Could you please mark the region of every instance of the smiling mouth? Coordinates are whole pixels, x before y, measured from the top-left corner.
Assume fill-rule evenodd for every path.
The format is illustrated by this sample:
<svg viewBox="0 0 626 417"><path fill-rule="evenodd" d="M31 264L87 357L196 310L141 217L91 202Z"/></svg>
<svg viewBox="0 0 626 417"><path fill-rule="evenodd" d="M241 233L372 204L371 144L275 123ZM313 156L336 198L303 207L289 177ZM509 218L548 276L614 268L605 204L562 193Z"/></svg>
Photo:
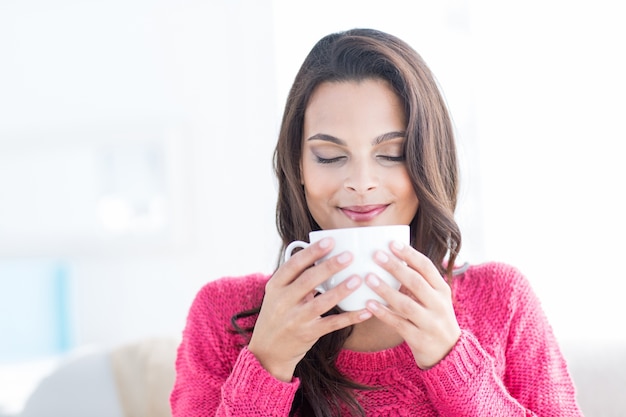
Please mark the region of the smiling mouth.
<svg viewBox="0 0 626 417"><path fill-rule="evenodd" d="M340 208L345 215L352 220L356 222L364 222L369 221L373 219L383 212L388 206L388 205L381 204L379 205L350 206Z"/></svg>

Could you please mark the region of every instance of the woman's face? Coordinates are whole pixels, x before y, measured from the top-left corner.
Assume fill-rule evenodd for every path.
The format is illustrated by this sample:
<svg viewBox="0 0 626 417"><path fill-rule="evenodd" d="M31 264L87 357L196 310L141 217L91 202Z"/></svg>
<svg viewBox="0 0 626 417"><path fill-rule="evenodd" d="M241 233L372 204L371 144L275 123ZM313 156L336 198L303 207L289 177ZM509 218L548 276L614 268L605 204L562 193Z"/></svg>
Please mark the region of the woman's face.
<svg viewBox="0 0 626 417"><path fill-rule="evenodd" d="M307 204L312 216L322 229L328 229L376 225L409 224L415 215L419 203L408 174L404 160L403 147L407 122L401 101L385 81L377 79L370 79L360 82L324 82L315 89L305 111L301 173Z"/></svg>

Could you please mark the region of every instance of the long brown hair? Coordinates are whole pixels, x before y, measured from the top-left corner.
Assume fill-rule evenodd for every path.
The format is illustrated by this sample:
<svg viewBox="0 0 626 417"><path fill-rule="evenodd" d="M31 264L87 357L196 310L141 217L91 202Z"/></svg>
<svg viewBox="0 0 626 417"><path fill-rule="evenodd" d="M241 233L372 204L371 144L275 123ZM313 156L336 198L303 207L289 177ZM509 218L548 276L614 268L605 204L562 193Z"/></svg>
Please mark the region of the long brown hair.
<svg viewBox="0 0 626 417"><path fill-rule="evenodd" d="M391 35L371 29L355 29L325 36L311 50L297 74L287 99L278 140L274 154L274 167L279 186L276 216L277 229L282 240L281 253L292 240L306 240L310 231L320 229L308 210L300 177L300 162L302 149L304 116L308 102L316 87L323 82L361 81L367 79L381 79L387 81L403 103L407 121L404 150L407 169L419 202L419 208L410 225L412 246L427 256L450 281L461 242L460 231L454 219L458 188L458 169L452 124L444 101L432 74L419 54L403 41ZM354 395L353 390L365 388L349 380L339 373L334 362L351 330L347 328L324 336L313 346L296 368L295 375L301 379L292 410L303 416L327 417L338 414L342 403L358 414L365 415ZM236 319L247 313L232 318L236 327Z"/></svg>

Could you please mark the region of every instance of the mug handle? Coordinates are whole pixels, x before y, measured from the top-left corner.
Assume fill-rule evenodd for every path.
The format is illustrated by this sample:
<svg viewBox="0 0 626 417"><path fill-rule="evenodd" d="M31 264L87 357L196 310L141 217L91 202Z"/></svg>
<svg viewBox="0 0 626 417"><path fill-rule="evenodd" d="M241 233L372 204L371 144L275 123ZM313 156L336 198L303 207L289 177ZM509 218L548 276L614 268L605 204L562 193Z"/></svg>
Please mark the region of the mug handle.
<svg viewBox="0 0 626 417"><path fill-rule="evenodd" d="M289 260L292 255L292 253L295 248L299 248L304 249L310 245L309 243L302 241L297 240L290 243L285 250L284 259L285 262Z"/></svg>
<svg viewBox="0 0 626 417"><path fill-rule="evenodd" d="M303 241L294 241L289 244L285 250L284 259L285 262L289 260L291 258L293 250L296 248L299 248L304 249L310 245L311 244ZM325 292L325 288L323 286L319 286L314 289L320 293L324 293Z"/></svg>

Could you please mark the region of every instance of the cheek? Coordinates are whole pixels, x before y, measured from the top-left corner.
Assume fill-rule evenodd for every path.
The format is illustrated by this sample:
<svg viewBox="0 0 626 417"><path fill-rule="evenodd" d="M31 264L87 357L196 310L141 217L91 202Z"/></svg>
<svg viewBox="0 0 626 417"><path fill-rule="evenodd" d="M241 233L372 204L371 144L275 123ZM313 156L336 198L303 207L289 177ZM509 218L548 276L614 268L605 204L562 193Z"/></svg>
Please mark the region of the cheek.
<svg viewBox="0 0 626 417"><path fill-rule="evenodd" d="M332 170L326 169L320 169L314 164L304 162L302 165L302 176L301 181L304 186L307 198L316 199L320 199L327 198L337 189L338 177L337 173Z"/></svg>
<svg viewBox="0 0 626 417"><path fill-rule="evenodd" d="M309 204L319 204L322 202L328 201L332 196L334 194L335 188L332 183L331 178L326 178L323 176L318 176L313 179L309 178L310 179L305 180L304 185L305 195Z"/></svg>
<svg viewBox="0 0 626 417"><path fill-rule="evenodd" d="M403 210L414 216L417 211L419 204L419 202L410 179L407 172L405 170L399 177L403 179L396 181L392 183L395 188L396 195L400 197L403 203Z"/></svg>
<svg viewBox="0 0 626 417"><path fill-rule="evenodd" d="M304 190L307 207L311 215L315 221L322 229L329 228L329 226L326 221L330 214L329 193L326 192L318 187L308 187L306 184Z"/></svg>
<svg viewBox="0 0 626 417"><path fill-rule="evenodd" d="M415 192L412 184L408 178L407 179L402 188L401 192L408 204L417 206L418 202L417 196Z"/></svg>
<svg viewBox="0 0 626 417"><path fill-rule="evenodd" d="M307 171L304 177L304 189L307 207L314 219L321 228L331 228L332 225L328 223L329 219L333 211L335 196L337 194L336 181L336 175L331 175Z"/></svg>

